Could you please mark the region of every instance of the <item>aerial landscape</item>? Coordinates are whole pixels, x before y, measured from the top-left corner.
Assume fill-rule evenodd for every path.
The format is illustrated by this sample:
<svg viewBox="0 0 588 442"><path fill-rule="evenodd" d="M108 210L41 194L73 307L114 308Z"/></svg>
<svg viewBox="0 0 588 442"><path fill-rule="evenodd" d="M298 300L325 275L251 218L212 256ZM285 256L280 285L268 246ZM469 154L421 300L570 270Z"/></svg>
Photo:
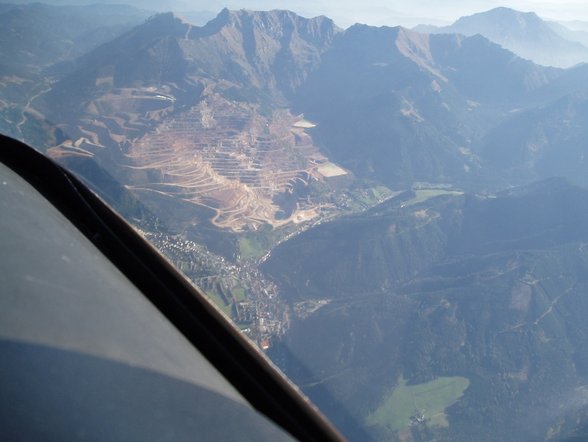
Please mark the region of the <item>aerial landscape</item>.
<svg viewBox="0 0 588 442"><path fill-rule="evenodd" d="M212 300L325 414L351 440L441 441L548 440L585 440L588 433L588 199L588 23L555 20L501 6L461 17L450 23L422 22L415 27L352 24L341 27L328 16L305 17L289 10L220 9L196 8L183 14L127 5L16 4L0 2L0 132L28 143L78 175Z"/></svg>

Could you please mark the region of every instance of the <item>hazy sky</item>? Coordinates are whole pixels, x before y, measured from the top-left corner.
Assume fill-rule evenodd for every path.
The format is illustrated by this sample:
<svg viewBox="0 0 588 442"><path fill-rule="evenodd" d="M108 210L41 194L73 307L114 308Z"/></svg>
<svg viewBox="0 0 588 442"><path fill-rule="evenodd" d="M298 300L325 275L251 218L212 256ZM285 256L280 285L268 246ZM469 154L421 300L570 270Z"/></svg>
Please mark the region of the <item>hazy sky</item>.
<svg viewBox="0 0 588 442"><path fill-rule="evenodd" d="M226 0L222 1L210 0L195 1L189 3L193 7L200 3L214 10L227 6L231 9L247 8L252 9L291 9L305 16L326 15L334 19L339 26L346 27L357 22L375 25L401 25L410 27L420 23L440 24L454 21L461 16L483 11L500 6L505 6L524 11L534 11L543 18L561 20L580 20L588 22L588 0L564 0L559 2L555 0L512 0L508 1L490 0Z"/></svg>
<svg viewBox="0 0 588 442"><path fill-rule="evenodd" d="M55 4L124 3L155 11L208 11L216 13L226 6L233 10L243 8L256 10L289 9L307 17L326 15L333 19L340 27L347 27L357 22L375 25L400 25L411 27L421 23L430 24L449 24L462 16L484 11L500 6L504 6L523 11L533 11L543 18L563 21L578 20L585 22L588 31L588 0L423 0L0 0L0 3L26 3L37 1Z"/></svg>

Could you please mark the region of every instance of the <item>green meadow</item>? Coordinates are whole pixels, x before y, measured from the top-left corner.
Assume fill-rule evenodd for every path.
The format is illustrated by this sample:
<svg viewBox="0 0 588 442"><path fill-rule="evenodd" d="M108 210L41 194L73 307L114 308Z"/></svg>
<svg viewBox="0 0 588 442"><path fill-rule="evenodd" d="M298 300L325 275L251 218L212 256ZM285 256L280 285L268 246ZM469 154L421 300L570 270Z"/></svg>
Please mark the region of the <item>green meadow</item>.
<svg viewBox="0 0 588 442"><path fill-rule="evenodd" d="M469 379L462 377L441 377L430 382L414 385L407 385L404 379L400 378L398 385L383 401L378 408L366 417L366 425L384 427L395 432L403 430L411 426L411 416L423 415L428 426L445 427L449 425L444 411L459 400L469 385Z"/></svg>

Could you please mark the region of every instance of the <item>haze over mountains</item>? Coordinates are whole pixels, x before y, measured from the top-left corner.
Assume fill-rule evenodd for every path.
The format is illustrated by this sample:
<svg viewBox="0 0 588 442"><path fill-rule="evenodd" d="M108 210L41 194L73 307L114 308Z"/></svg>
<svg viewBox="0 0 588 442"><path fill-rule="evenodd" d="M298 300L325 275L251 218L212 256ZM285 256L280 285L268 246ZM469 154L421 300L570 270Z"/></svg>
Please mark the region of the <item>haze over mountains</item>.
<svg viewBox="0 0 588 442"><path fill-rule="evenodd" d="M364 215L347 217L308 231L274 249L271 259L264 264L298 306L315 299L330 299L329 303L291 328L282 347L273 349L275 357L320 406L330 409L333 401L345 404L349 415L332 413L337 424L360 440L362 427L376 440L390 439L390 429L415 440L542 440L553 430L552 440L562 436L557 427L571 431L573 418L585 419L588 401L584 391L576 388L585 381L585 324L587 255L585 251L588 193L561 180L551 180L489 198L471 195L439 197L418 204L402 199L393 200ZM460 401L445 410L451 425L434 424L434 419L426 427L393 418L402 412L402 403L378 392L390 392L402 377L411 385L420 385L437 378L463 376L472 383ZM421 393L409 407L411 413L422 407L430 414L435 400ZM388 421L377 418L380 409L388 411Z"/></svg>
<svg viewBox="0 0 588 442"><path fill-rule="evenodd" d="M498 44L522 57L542 65L562 67L568 67L581 63L588 62L588 47L586 47L586 36L581 32L574 32L562 25L545 22L533 12L524 13L508 8L500 7L488 11L461 18L451 25L442 27L428 26L417 26L414 30L432 33L455 33L467 36L479 34Z"/></svg>
<svg viewBox="0 0 588 442"><path fill-rule="evenodd" d="M64 60L76 58L143 22L151 13L128 6L103 6L97 5L74 7L62 7L37 4L20 6L0 5L0 26L3 30L0 40L1 71L4 75L12 73L21 74L36 72L41 68Z"/></svg>
<svg viewBox="0 0 588 442"><path fill-rule="evenodd" d="M118 39L80 58L74 71L52 87L44 100L54 113L62 113L63 129L73 141L81 137L71 116L105 117L109 112L99 104L129 87L172 87L175 104L160 101L161 112L172 112L187 100L202 100L201 91L208 83L221 97L256 103L274 109L276 105L290 107L294 114L304 113L317 127L312 131L322 144L321 148L341 164L362 178L378 180L389 186L405 188L415 181L422 181L469 186L489 185L487 177L516 185L521 166L537 179L560 173L549 164L542 170L534 169L552 144L544 148L533 147L534 140L524 139L520 155L501 164L496 162L489 144L522 113L540 131L544 126L568 119L561 107L555 113L539 111L564 96L569 100L583 102L579 92L586 88L581 74L577 79L566 71L539 66L519 58L479 36L425 35L401 28L376 28L358 24L342 32L328 19L301 19L292 14L275 11L270 13L232 12L226 10L204 27L194 27L171 15L158 16ZM584 147L579 145L570 162L580 162ZM569 176L578 182L586 182L586 175L579 171ZM565 89L551 93L556 86ZM565 76L566 84L557 81Z"/></svg>
<svg viewBox="0 0 588 442"><path fill-rule="evenodd" d="M96 26L102 39L89 39L81 29L38 33L52 48L44 59L29 55L43 52L37 43L14 37L32 27L37 16L66 17L51 8L34 4L26 15L17 8L0 9L0 20L14 30L0 48L14 64L0 70L0 130L29 142L84 176L109 202L126 215L258 342L270 347L270 355L353 440L555 440L579 435L588 416L585 309L588 197L588 64L564 68L542 66L524 58L544 56L567 66L584 53L579 43L569 43L536 16L502 8L462 19L451 27L423 33L400 27L351 26L343 31L328 17L303 18L289 11L223 10L205 26L196 26L171 13L156 15L131 28L129 22L142 12L110 8ZM543 47L539 54L530 42L535 37Z"/></svg>

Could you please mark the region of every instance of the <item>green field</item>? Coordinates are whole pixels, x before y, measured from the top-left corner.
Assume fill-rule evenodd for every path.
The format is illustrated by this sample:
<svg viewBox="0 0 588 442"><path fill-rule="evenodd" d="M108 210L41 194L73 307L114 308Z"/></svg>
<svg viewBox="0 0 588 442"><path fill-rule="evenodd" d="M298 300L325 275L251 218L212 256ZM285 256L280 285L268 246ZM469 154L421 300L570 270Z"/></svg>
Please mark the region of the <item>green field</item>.
<svg viewBox="0 0 588 442"><path fill-rule="evenodd" d="M240 287L236 287L231 290L231 294L232 294L234 299L238 302L243 302L248 300L246 294L246 292L244 288L239 286Z"/></svg>
<svg viewBox="0 0 588 442"><path fill-rule="evenodd" d="M402 192L395 192L384 186L377 186L373 187L367 187L357 188L348 193L351 199L346 201L347 205L347 208L354 212L358 212L377 205L387 199L392 197Z"/></svg>
<svg viewBox="0 0 588 442"><path fill-rule="evenodd" d="M376 200L381 201L402 193L402 191L393 191L388 188L384 186L376 186L372 188L371 187L371 191L376 199Z"/></svg>
<svg viewBox="0 0 588 442"><path fill-rule="evenodd" d="M405 206L417 204L425 201L429 199L437 196L446 195L462 195L464 192L459 191L440 189L421 189L419 190L415 190L415 194L416 194L414 198L404 203Z"/></svg>
<svg viewBox="0 0 588 442"><path fill-rule="evenodd" d="M239 248L241 259L253 259L262 257L267 251L262 244L253 237L246 236L242 236L239 240Z"/></svg>
<svg viewBox="0 0 588 442"><path fill-rule="evenodd" d="M376 410L366 417L366 423L370 426L379 426L395 432L407 429L411 424L411 416L418 415L423 415L428 426L444 427L448 426L445 410L459 400L469 385L469 379L462 377L442 377L433 381L416 385L407 385L404 379L400 378L398 385Z"/></svg>
<svg viewBox="0 0 588 442"><path fill-rule="evenodd" d="M225 303L222 298L216 291L212 290L205 292L208 297L213 301L215 305L221 309L226 315L230 317L231 315L231 305L229 304L225 304Z"/></svg>

